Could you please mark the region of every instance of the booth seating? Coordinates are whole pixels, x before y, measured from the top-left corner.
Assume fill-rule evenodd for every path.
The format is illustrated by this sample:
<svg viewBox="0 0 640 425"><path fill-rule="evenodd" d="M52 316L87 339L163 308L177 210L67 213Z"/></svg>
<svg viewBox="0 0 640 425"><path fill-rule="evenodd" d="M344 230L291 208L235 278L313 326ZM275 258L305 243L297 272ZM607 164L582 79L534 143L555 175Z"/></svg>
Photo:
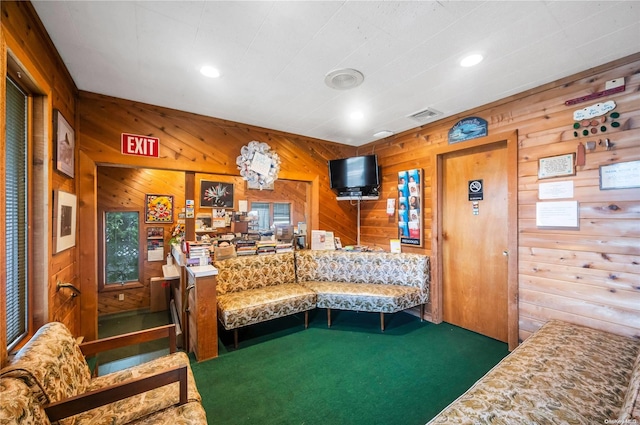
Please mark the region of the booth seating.
<svg viewBox="0 0 640 425"><path fill-rule="evenodd" d="M241 256L213 262L218 271L217 280L217 312L218 318L226 330L234 330L234 346L238 347L238 328L294 314L305 313L305 329L308 325L308 311L316 307L316 295L314 291L296 282L294 252L277 254Z"/></svg>
<svg viewBox="0 0 640 425"><path fill-rule="evenodd" d="M382 330L384 330L384 313L393 313L417 306L421 306L421 316L429 295L429 257L416 254L397 254L366 252L332 251L319 251L310 250L279 254L242 256L214 262L217 269L217 308L218 318L226 330L234 330L234 344L238 345L238 328L298 313L305 313L305 327L308 326L308 311L316 307L326 308L328 313L328 324L331 325L331 309L351 310L380 313Z"/></svg>
<svg viewBox="0 0 640 425"><path fill-rule="evenodd" d="M171 325L80 344L76 340L62 323L50 322L41 327L5 368L0 371L0 424L27 424L100 425L104 424L169 425L181 424L186 425L207 424L207 420L189 363L189 359L185 353L176 351L175 325ZM170 354L136 366L102 376L93 377L85 357L107 350L160 338L169 338Z"/></svg>
<svg viewBox="0 0 640 425"><path fill-rule="evenodd" d="M384 314L398 312L420 305L420 318L424 317L424 306L429 298L430 269L429 257L419 254L336 251L319 251L309 250L296 252L296 270L298 281L317 294L317 307L327 309L328 326L331 327L331 309L336 309L380 313L381 331L385 328Z"/></svg>

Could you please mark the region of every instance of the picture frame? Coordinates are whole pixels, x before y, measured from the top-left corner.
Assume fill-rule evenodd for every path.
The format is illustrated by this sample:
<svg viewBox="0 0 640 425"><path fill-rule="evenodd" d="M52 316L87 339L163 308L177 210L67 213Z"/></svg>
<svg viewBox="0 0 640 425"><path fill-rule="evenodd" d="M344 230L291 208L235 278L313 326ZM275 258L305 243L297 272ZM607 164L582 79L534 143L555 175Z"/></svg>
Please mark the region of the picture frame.
<svg viewBox="0 0 640 425"><path fill-rule="evenodd" d="M75 155L75 134L74 130L59 110L54 110L54 130L55 144L54 142L56 156L55 160L56 164L56 170L69 177L74 179Z"/></svg>
<svg viewBox="0 0 640 425"><path fill-rule="evenodd" d="M575 153L568 153L568 154L539 158L538 173L538 178L543 179L564 176L568 176L575 175Z"/></svg>
<svg viewBox="0 0 640 425"><path fill-rule="evenodd" d="M173 223L173 195L149 194L145 194L145 223L149 224L152 223Z"/></svg>
<svg viewBox="0 0 640 425"><path fill-rule="evenodd" d="M234 187L233 183L221 182L205 180L200 180L200 207L223 208L233 208L234 204Z"/></svg>
<svg viewBox="0 0 640 425"><path fill-rule="evenodd" d="M54 193L54 215L53 219L54 227L54 245L56 254L73 247L76 245L76 226L77 204L77 199L76 195L64 191L56 190Z"/></svg>
<svg viewBox="0 0 640 425"><path fill-rule="evenodd" d="M626 189L635 188L640 188L640 160L635 161L621 162L605 165L601 165L599 168L599 180L600 190Z"/></svg>
<svg viewBox="0 0 640 425"><path fill-rule="evenodd" d="M164 228L162 227L148 227L147 230L147 239L159 240L163 240L164 238Z"/></svg>

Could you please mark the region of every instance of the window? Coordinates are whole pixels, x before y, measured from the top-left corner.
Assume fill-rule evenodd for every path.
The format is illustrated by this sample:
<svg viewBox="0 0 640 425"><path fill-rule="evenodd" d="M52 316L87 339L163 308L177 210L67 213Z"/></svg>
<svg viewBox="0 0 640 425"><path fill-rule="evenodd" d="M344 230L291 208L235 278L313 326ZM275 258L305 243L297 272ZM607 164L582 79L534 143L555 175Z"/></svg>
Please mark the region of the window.
<svg viewBox="0 0 640 425"><path fill-rule="evenodd" d="M104 214L104 233L103 262L104 266L103 275L103 282L105 285L110 284L123 284L133 282L139 282L140 267L139 262L140 253L139 222L139 211L106 211Z"/></svg>
<svg viewBox="0 0 640 425"><path fill-rule="evenodd" d="M28 139L27 135L28 121L28 96L8 77L6 83L6 133L5 172L6 202L5 209L6 231L6 279L7 283L6 294L6 326L7 348L12 349L28 332L28 256L28 217L27 212L28 188L27 184L28 166Z"/></svg>
<svg viewBox="0 0 640 425"><path fill-rule="evenodd" d="M258 216L258 231L266 231L270 230L272 225L281 224L291 224L291 203L278 203L256 202L252 202L251 209L253 212L257 212Z"/></svg>

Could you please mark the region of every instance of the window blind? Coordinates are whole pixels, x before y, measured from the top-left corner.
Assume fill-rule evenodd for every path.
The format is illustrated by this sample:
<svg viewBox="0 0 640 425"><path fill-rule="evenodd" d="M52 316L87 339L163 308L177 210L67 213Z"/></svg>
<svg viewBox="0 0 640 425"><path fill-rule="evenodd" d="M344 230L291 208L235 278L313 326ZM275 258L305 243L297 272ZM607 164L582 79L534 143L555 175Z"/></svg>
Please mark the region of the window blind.
<svg viewBox="0 0 640 425"><path fill-rule="evenodd" d="M27 96L11 79L7 77L6 92L6 144L5 159L6 169L5 176L6 198L5 214L6 226L6 267L7 271L6 312L6 329L8 350L12 348L27 332L27 305L28 277L27 272L28 250L27 241L28 237L27 228L27 117Z"/></svg>

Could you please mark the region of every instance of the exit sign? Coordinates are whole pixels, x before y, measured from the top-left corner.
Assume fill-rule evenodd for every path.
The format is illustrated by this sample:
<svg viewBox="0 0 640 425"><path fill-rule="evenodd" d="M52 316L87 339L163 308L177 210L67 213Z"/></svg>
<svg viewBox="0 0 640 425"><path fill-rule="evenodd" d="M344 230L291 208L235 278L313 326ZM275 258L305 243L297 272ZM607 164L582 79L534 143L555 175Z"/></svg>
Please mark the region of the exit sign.
<svg viewBox="0 0 640 425"><path fill-rule="evenodd" d="M159 138L123 133L121 134L121 154L159 158Z"/></svg>

